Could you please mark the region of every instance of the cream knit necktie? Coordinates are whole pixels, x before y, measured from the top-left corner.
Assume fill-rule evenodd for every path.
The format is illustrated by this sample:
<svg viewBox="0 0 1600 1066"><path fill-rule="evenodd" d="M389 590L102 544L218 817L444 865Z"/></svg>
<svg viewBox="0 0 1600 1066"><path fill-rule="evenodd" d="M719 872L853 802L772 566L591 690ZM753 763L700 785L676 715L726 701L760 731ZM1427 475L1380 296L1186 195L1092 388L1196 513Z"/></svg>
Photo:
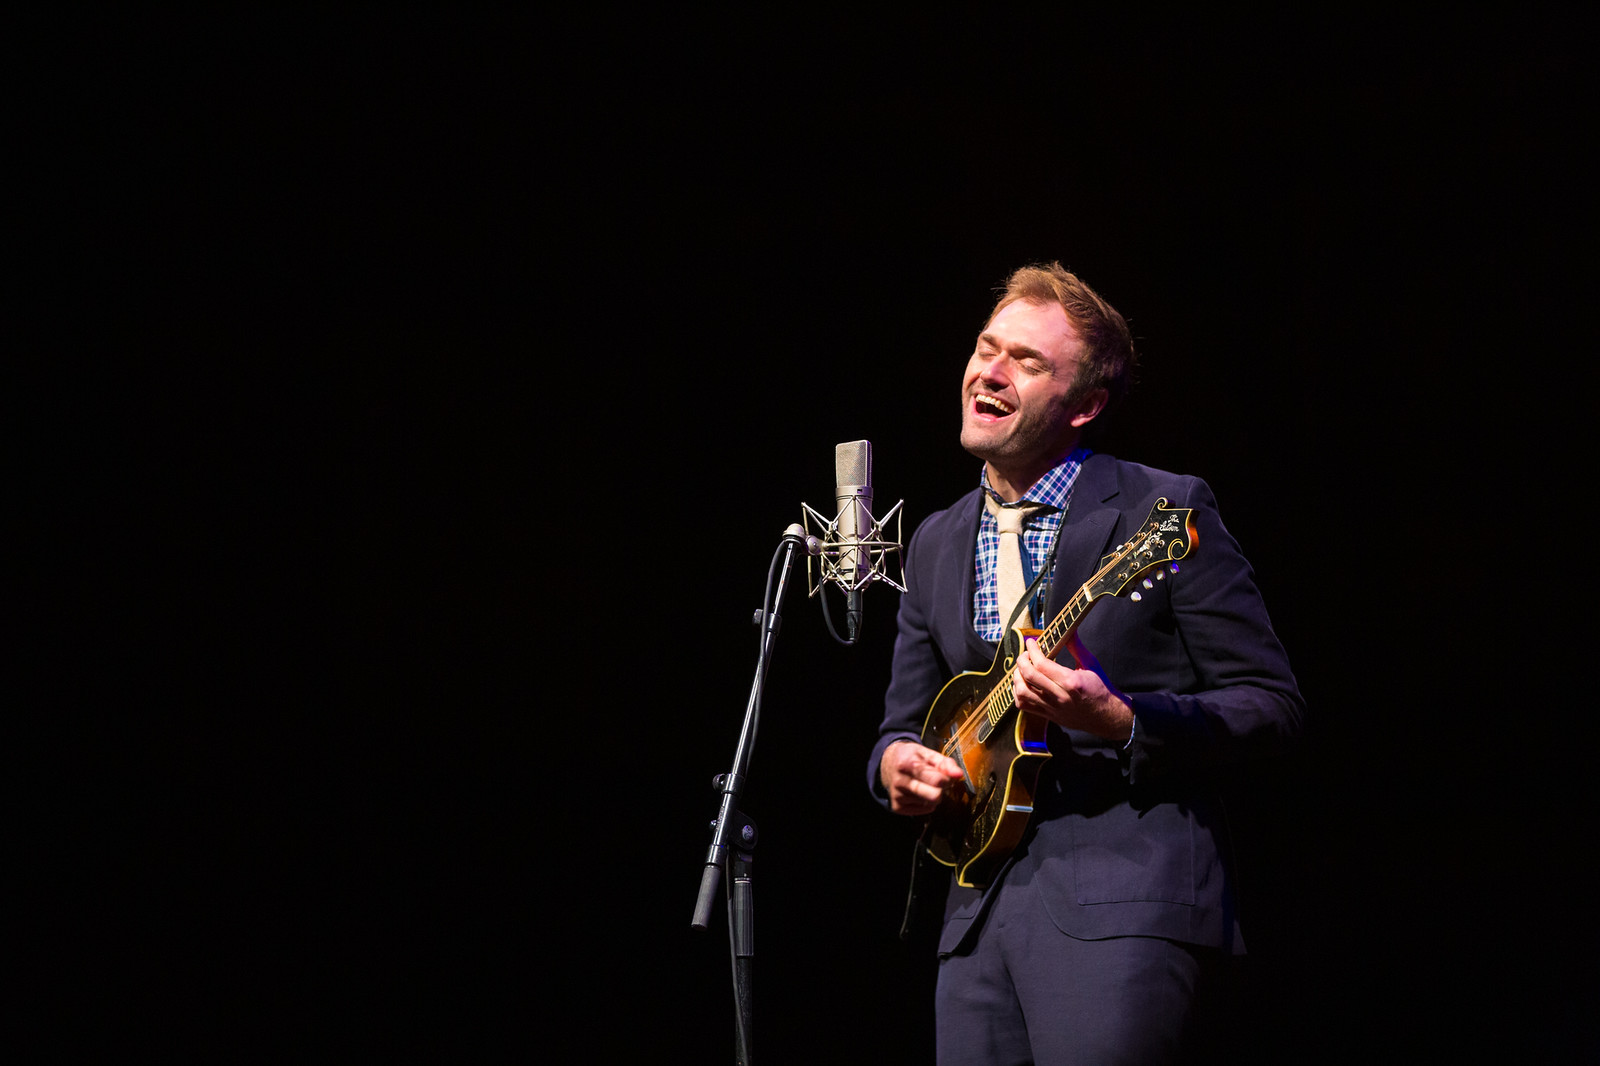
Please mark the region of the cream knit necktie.
<svg viewBox="0 0 1600 1066"><path fill-rule="evenodd" d="M991 493L984 492L985 508L995 518L999 533L999 546L997 564L997 602L1002 626L1009 619L1012 611L1027 590L1022 559L1022 531L1027 518L1049 505L1029 501L1004 507ZM1025 606L1014 624L1018 628L1032 628L1031 613Z"/></svg>

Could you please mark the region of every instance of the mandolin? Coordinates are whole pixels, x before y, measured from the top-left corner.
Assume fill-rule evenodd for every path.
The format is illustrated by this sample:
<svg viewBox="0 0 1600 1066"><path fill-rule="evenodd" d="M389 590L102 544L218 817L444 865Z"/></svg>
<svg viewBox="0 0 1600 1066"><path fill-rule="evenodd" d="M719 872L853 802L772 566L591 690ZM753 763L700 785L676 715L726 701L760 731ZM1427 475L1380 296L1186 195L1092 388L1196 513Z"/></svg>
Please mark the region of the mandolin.
<svg viewBox="0 0 1600 1066"><path fill-rule="evenodd" d="M1191 509L1169 508L1161 497L1136 533L1109 555L1045 629L1011 629L1007 633L989 670L959 673L942 688L932 704L920 737L922 744L941 751L962 766L965 778L948 784L939 806L926 820L922 843L936 860L954 868L959 885L985 888L1022 836L1033 809L1033 794L1039 773L1050 754L1046 745L1047 720L1015 710L1011 672L1026 637L1036 637L1042 650L1053 658L1098 600L1131 591L1130 599L1141 598L1136 583L1151 588L1150 571L1158 581L1191 551L1197 539Z"/></svg>

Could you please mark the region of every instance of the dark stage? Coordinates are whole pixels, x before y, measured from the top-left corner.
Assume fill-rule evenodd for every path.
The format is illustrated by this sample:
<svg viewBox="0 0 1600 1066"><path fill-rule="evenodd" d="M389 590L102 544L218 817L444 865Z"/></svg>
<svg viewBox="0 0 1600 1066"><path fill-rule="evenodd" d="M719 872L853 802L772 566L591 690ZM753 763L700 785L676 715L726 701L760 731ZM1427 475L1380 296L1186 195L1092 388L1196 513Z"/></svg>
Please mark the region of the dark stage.
<svg viewBox="0 0 1600 1066"><path fill-rule="evenodd" d="M41 403L54 531L71 559L44 626L75 771L39 794L69 830L47 843L42 972L30 1002L64 1050L100 1044L174 1061L731 1061L733 1002L722 907L705 935L689 929L721 771L729 768L756 661L755 610L784 527L831 503L834 445L871 439L879 505L904 500L905 532L974 485L979 465L957 444L957 380L998 285L1019 264L1059 258L1127 315L1144 358L1141 381L1100 447L1124 458L1205 477L1252 564L1313 716L1303 750L1242 780L1235 801L1249 959L1235 1061L1328 1063L1498 1053L1557 1061L1595 1050L1595 920L1588 904L1587 671L1573 637L1587 542L1570 417L1582 204L1576 149L1593 89L1574 49L1578 16L1405 26L1345 19L1107 23L972 17L910 27L852 19L689 26L666 17L558 21L354 14L105 24L41 30L36 137L52 191L37 275L66 298L39 360L66 374ZM868 798L865 771L887 680L897 593L873 587L859 646L834 644L803 584L787 598L744 808L762 829L755 862L757 1062L931 1062L931 946L896 939L912 835Z"/></svg>

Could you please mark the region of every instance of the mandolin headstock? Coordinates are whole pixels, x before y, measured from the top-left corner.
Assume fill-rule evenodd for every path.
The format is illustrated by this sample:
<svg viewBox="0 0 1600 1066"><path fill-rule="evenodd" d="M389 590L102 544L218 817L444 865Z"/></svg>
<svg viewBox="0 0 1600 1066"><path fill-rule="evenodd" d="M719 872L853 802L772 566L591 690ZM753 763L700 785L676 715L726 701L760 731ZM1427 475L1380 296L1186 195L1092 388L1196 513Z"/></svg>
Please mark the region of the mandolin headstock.
<svg viewBox="0 0 1600 1066"><path fill-rule="evenodd" d="M1103 559L1101 568L1083 587L1089 599L1121 595L1152 571L1157 581L1176 570L1176 562L1189 554L1198 538L1193 521L1193 510L1186 508L1169 508L1167 498L1157 500L1149 515L1132 537ZM1136 587L1129 598L1140 598Z"/></svg>

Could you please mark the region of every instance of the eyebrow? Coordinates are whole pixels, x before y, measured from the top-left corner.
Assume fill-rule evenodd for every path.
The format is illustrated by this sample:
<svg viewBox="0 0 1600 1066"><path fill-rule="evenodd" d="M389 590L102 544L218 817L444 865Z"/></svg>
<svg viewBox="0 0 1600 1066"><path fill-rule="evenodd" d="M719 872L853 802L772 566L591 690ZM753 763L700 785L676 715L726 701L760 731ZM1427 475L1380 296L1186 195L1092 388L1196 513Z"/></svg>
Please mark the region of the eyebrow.
<svg viewBox="0 0 1600 1066"><path fill-rule="evenodd" d="M1021 359L1028 358L1048 362L1043 353L1026 345L1013 345L1012 350L1013 358ZM1003 347L992 334L985 332L978 337L979 343L985 343L994 348L999 349Z"/></svg>

